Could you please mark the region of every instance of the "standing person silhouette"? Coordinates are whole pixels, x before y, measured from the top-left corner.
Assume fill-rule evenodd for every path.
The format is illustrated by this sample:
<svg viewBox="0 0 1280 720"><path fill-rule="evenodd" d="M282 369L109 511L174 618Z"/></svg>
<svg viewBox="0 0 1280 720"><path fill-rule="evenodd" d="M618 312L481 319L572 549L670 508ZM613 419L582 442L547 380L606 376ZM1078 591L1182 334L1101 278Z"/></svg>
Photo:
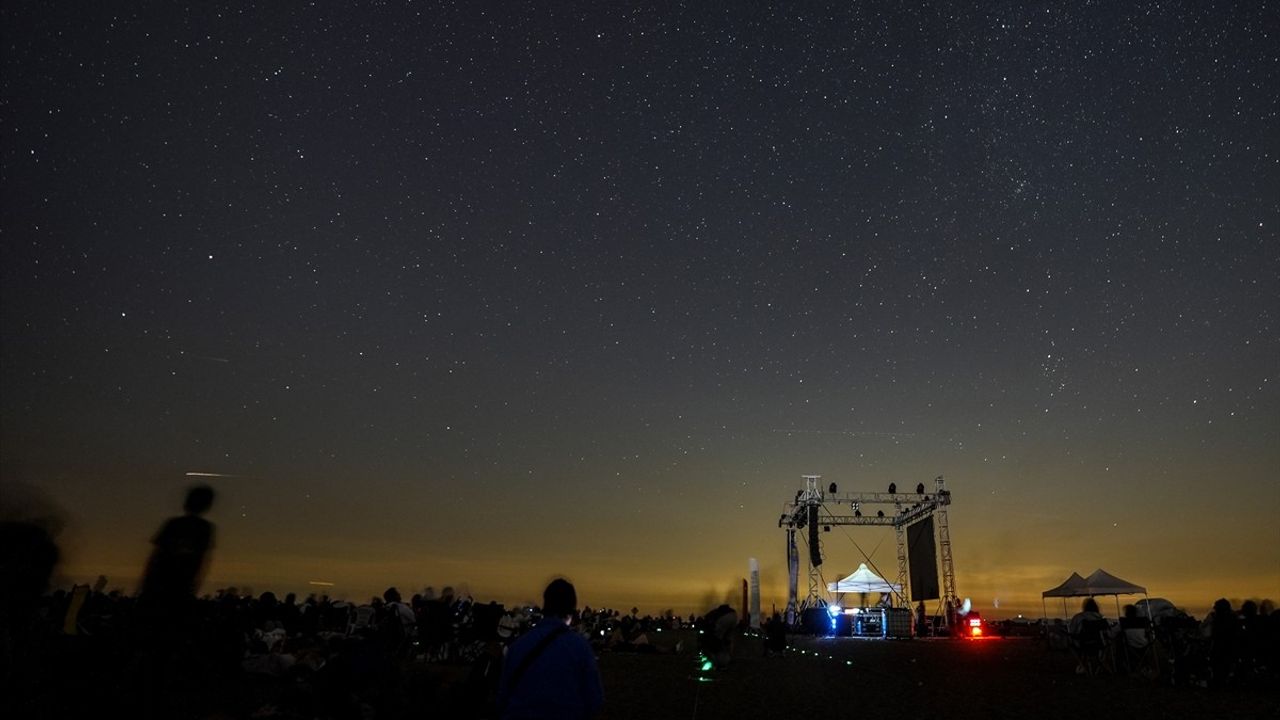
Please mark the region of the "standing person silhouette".
<svg viewBox="0 0 1280 720"><path fill-rule="evenodd" d="M215 495L213 489L205 484L189 489L184 504L185 515L168 519L151 541L154 547L147 566L141 592L142 599L155 606L171 606L184 604L195 596L204 571L206 555L214 544L214 525L201 516L211 508Z"/></svg>
<svg viewBox="0 0 1280 720"><path fill-rule="evenodd" d="M184 504L185 515L168 519L152 539L153 549L147 564L137 605L140 625L140 663L135 678L140 684L135 698L140 702L139 715L146 718L162 718L200 715L193 703L202 684L193 662L204 654L197 640L198 608L194 599L206 566L206 557L214 542L214 525L201 516L213 506L214 494L213 488L201 485L189 489Z"/></svg>
<svg viewBox="0 0 1280 720"><path fill-rule="evenodd" d="M547 719L582 720L596 716L603 704L603 690L593 651L587 640L569 628L576 611L576 589L566 579L555 579L544 590L543 614L544 619L512 645L507 655L500 683L498 702L503 720Z"/></svg>

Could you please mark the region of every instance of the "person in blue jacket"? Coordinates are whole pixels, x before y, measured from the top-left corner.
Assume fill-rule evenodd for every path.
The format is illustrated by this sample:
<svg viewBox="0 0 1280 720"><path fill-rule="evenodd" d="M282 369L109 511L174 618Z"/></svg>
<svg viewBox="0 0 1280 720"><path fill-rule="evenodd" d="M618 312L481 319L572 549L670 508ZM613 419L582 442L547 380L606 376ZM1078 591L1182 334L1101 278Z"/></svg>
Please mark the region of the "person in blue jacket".
<svg viewBox="0 0 1280 720"><path fill-rule="evenodd" d="M587 719L595 716L603 705L603 689L594 654L587 640L569 628L577 610L576 589L566 579L556 579L547 586L543 596L543 620L512 645L505 660L498 695L498 703L503 720L566 719Z"/></svg>

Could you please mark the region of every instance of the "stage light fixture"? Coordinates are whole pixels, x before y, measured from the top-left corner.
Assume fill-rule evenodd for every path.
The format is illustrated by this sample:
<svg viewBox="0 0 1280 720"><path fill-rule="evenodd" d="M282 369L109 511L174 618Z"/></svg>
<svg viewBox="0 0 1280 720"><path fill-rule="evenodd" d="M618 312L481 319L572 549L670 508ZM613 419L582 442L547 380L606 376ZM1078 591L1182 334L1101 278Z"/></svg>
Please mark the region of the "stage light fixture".
<svg viewBox="0 0 1280 720"><path fill-rule="evenodd" d="M884 512L881 510L882 511L878 511L877 516L881 518L885 517L884 516Z"/></svg>
<svg viewBox="0 0 1280 720"><path fill-rule="evenodd" d="M917 493L921 495L925 494L924 484L920 482L917 486Z"/></svg>
<svg viewBox="0 0 1280 720"><path fill-rule="evenodd" d="M833 482L829 485L829 492L834 495L837 491L837 484Z"/></svg>
<svg viewBox="0 0 1280 720"><path fill-rule="evenodd" d="M888 487L888 492L891 494L896 494L896 483L890 483Z"/></svg>

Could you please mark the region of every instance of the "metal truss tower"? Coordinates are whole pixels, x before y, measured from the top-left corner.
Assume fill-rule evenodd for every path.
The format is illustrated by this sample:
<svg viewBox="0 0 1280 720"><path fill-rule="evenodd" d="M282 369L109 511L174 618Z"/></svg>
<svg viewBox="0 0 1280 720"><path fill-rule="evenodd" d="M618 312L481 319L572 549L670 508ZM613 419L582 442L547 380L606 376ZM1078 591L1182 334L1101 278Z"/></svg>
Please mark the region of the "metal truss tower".
<svg viewBox="0 0 1280 720"><path fill-rule="evenodd" d="M946 507L939 507L934 513L936 520L936 529L941 559L943 580L943 595L945 600L950 603L950 607L955 608L960 607L955 585L955 579ZM943 477L939 475L935 481L936 492L940 495L945 493Z"/></svg>
<svg viewBox="0 0 1280 720"><path fill-rule="evenodd" d="M822 476L814 475L806 475L802 477L806 482L806 489L797 495L797 502L806 509L811 506L820 507L823 501L823 495L818 484ZM809 559L808 586L808 594L804 600L795 605L798 609L803 610L814 605L820 596L822 589L820 573ZM821 534L816 534L818 541L817 553L821 554ZM800 527L804 526L803 521Z"/></svg>
<svg viewBox="0 0 1280 720"><path fill-rule="evenodd" d="M825 526L893 526L897 544L898 584L903 590L898 599L905 607L910 600L906 527L933 515L940 554L944 599L953 608L959 607L955 586L955 578L946 508L951 502L950 492L946 490L941 475L936 478L932 492L928 492L922 482L913 492L900 492L891 484L889 492L865 492L838 493L834 482L825 492L821 486L821 475L804 475L805 489L797 492L793 501L785 503L777 525L792 531L805 528L809 521L811 507L817 509L818 524ZM798 598L789 598L789 607L805 608L818 604L824 591L818 568L809 560L808 596L797 603Z"/></svg>

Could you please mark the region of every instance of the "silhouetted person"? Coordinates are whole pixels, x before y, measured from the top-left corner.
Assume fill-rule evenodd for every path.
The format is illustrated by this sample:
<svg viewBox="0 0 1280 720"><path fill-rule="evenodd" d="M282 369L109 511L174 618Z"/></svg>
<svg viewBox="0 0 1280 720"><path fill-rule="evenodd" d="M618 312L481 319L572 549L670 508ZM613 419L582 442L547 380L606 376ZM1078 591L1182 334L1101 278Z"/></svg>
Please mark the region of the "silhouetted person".
<svg viewBox="0 0 1280 720"><path fill-rule="evenodd" d="M371 603L375 610L372 633L368 643L374 654L375 671L370 678L377 717L400 718L404 712L405 698L402 691L401 663L407 654L410 630L415 621L415 616L411 608L404 604L397 588L389 587L380 598L373 598Z"/></svg>
<svg viewBox="0 0 1280 720"><path fill-rule="evenodd" d="M775 612L765 624L765 635L764 652L765 656L784 654L786 645L786 626L779 614Z"/></svg>
<svg viewBox="0 0 1280 720"><path fill-rule="evenodd" d="M1068 632L1071 638L1073 651L1078 661L1076 674L1093 673L1097 671L1107 639L1107 621L1101 614L1095 598L1089 597L1082 602L1082 610L1071 618L1068 623Z"/></svg>
<svg viewBox="0 0 1280 720"><path fill-rule="evenodd" d="M394 625L405 632L416 623L416 616L412 608L403 602L400 594L394 586L383 592L384 609L383 610L387 618L395 619Z"/></svg>
<svg viewBox="0 0 1280 720"><path fill-rule="evenodd" d="M20 521L0 521L0 689L0 715L7 717L32 717L51 711L46 705L57 663L50 650L57 628L39 613L39 605L59 558L59 551L50 534L37 524Z"/></svg>
<svg viewBox="0 0 1280 720"><path fill-rule="evenodd" d="M1209 640L1209 657L1213 684L1221 686L1226 683L1233 677L1239 655L1241 634L1241 625L1239 619L1230 602L1223 597L1214 602L1212 611L1206 618L1202 627L1202 632Z"/></svg>
<svg viewBox="0 0 1280 720"><path fill-rule="evenodd" d="M603 705L603 690L594 655L588 641L568 628L576 611L576 590L567 580L557 578L546 587L543 597L543 620L513 644L508 652L500 683L499 706L503 720L590 718L597 714Z"/></svg>
<svg viewBox="0 0 1280 720"><path fill-rule="evenodd" d="M207 553L212 548L214 539L214 526L201 516L211 508L215 493L210 487L202 485L191 488L188 492L184 505L185 514L168 520L152 540L154 548L148 563L140 595L151 603L178 603L194 597L203 573Z"/></svg>
<svg viewBox="0 0 1280 720"><path fill-rule="evenodd" d="M1239 616L1241 633L1239 647L1242 672L1246 674L1256 672L1265 665L1265 650L1266 640L1265 627L1266 617L1259 615L1259 604L1253 600L1247 600L1242 603Z"/></svg>
<svg viewBox="0 0 1280 720"><path fill-rule="evenodd" d="M1151 642L1149 618L1141 615L1137 607L1132 604L1126 604L1123 608L1119 623L1113 632L1120 645L1116 652L1118 668L1129 673L1139 669L1137 664L1141 657L1141 653Z"/></svg>
<svg viewBox="0 0 1280 720"><path fill-rule="evenodd" d="M196 671L196 662L208 656L207 648L197 647L196 592L203 574L207 553L213 545L214 527L209 521L201 517L212 505L215 491L204 485L189 489L184 505L185 515L168 519L152 540L153 550L147 565L137 606L140 621L141 663L136 679L141 685L138 697L143 717L175 717L197 714L192 704L198 692L201 679Z"/></svg>
<svg viewBox="0 0 1280 720"><path fill-rule="evenodd" d="M948 636L955 637L958 631L958 614L957 609L949 599L943 602L943 616Z"/></svg>
<svg viewBox="0 0 1280 720"><path fill-rule="evenodd" d="M722 604L708 613L703 619L703 632L699 637L702 645L701 649L717 668L726 668L732 657L734 635L738 626L738 614L727 604Z"/></svg>
<svg viewBox="0 0 1280 720"><path fill-rule="evenodd" d="M1100 613L1098 604L1094 598L1090 597L1084 600L1082 604L1082 610L1071 618L1068 625L1068 632L1073 635L1081 632L1086 622L1105 620Z"/></svg>

